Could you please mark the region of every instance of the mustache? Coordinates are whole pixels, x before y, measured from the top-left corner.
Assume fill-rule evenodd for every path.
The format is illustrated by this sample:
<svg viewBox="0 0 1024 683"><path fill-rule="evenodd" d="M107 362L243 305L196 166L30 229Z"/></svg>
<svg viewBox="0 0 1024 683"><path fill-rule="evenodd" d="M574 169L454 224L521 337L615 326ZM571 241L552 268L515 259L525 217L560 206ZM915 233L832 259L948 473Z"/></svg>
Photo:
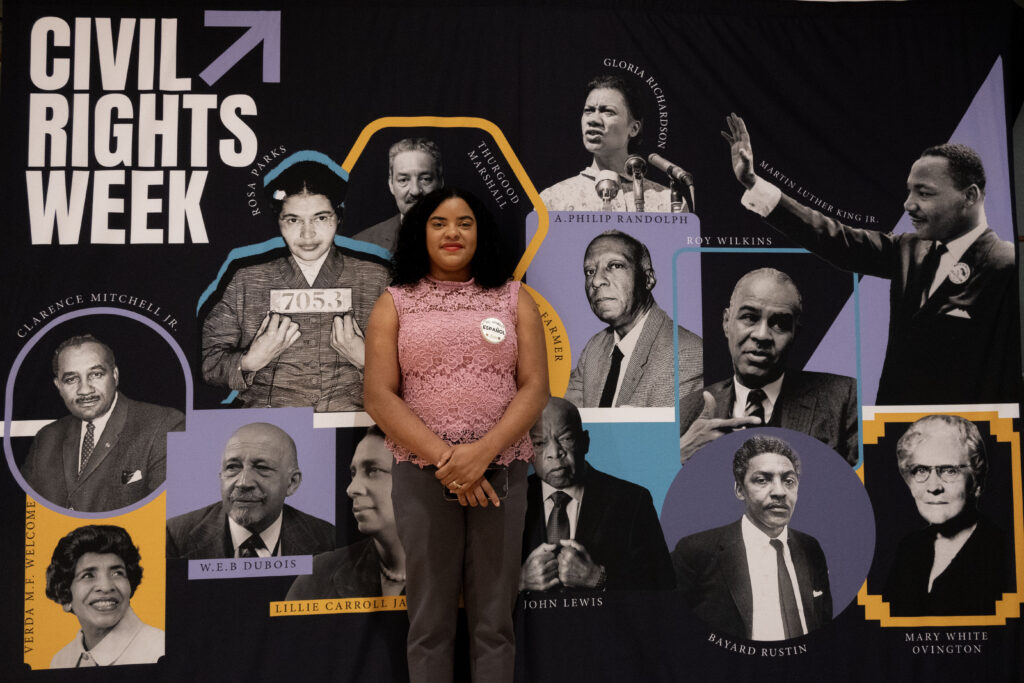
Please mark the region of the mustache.
<svg viewBox="0 0 1024 683"><path fill-rule="evenodd" d="M230 502L263 502L265 498L262 496L256 496L248 494L242 494L230 493L229 498Z"/></svg>

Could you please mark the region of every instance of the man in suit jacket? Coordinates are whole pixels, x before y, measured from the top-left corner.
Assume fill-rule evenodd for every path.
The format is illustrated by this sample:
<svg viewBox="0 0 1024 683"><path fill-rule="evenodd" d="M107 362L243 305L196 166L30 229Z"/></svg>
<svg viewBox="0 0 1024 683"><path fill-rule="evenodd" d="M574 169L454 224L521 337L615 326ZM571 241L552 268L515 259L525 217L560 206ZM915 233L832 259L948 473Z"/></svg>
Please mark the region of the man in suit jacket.
<svg viewBox="0 0 1024 683"><path fill-rule="evenodd" d="M221 461L221 502L168 519L167 525L167 558L203 559L227 557L265 557L285 555L304 555L332 550L335 545L334 525L284 504L284 500L298 489L303 477L298 467L296 447L290 436L274 424L254 423L239 428L227 442Z"/></svg>
<svg viewBox="0 0 1024 683"><path fill-rule="evenodd" d="M848 227L793 200L755 174L749 136L742 119L731 114L728 120L734 172L747 191L742 198L744 205L764 216L773 227L838 268L891 279L888 344L878 388L877 404L946 404L1018 402L1020 386L1020 365L1017 282L1014 245L1000 240L987 225L984 207L985 173L980 157L966 145L948 144L927 148L913 165L907 182L908 196L904 204L916 233L898 235Z"/></svg>
<svg viewBox="0 0 1024 683"><path fill-rule="evenodd" d="M695 614L715 630L754 640L778 640L799 637L827 623L832 617L832 604L826 559L815 538L788 527L797 500L800 464L796 455L785 441L774 437L755 436L743 443L733 458L734 493L746 506L740 521L682 538L672 553L678 588Z"/></svg>
<svg viewBox="0 0 1024 683"><path fill-rule="evenodd" d="M53 357L54 383L71 414L45 426L36 435L20 473L37 495L64 508L88 512L101 512L122 508L144 498L163 484L166 476L166 432L184 429L184 415L178 410L132 400L118 392L119 373L112 349L91 335L70 337L58 346Z"/></svg>
<svg viewBox="0 0 1024 683"><path fill-rule="evenodd" d="M552 397L531 433L536 455L534 465L536 473L528 479L526 523L524 528L523 563L520 586L521 590L548 590L559 586L574 589L671 589L674 585L667 548L650 494L645 488L600 472L587 464L585 458L589 448L589 434L583 429L578 409L566 400Z"/></svg>
<svg viewBox="0 0 1024 683"><path fill-rule="evenodd" d="M858 462L858 405L855 379L848 377L785 368L789 352L799 329L802 301L800 293L789 276L773 268L762 268L747 273L736 283L728 306L723 313L723 328L732 360L733 376L680 399L680 456L683 464L701 447L734 429L761 424L786 428L813 436L837 451L853 466Z"/></svg>
<svg viewBox="0 0 1024 683"><path fill-rule="evenodd" d="M610 326L592 337L585 346L570 377L565 398L579 407L648 407L673 406L675 402L673 325L671 317L656 305L652 293L656 280L648 248L635 238L617 230L609 230L595 237L588 246L584 258L585 289L593 314ZM688 394L702 385L703 360L701 337L678 326L679 396Z"/></svg>
<svg viewBox="0 0 1024 683"><path fill-rule="evenodd" d="M420 197L444 186L442 162L438 146L431 140L424 138L405 138L395 143L389 148L388 187L396 202L399 213L355 234L353 238L378 245L394 253L402 218Z"/></svg>

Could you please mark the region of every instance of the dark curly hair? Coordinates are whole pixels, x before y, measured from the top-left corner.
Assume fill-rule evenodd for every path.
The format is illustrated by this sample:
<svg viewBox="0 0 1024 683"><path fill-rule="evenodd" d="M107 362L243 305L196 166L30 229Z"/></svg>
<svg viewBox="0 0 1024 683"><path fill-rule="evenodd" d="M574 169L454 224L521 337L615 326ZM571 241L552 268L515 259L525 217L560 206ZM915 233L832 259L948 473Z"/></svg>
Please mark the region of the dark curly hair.
<svg viewBox="0 0 1024 683"><path fill-rule="evenodd" d="M986 178L982 160L976 151L967 145L956 143L946 143L927 148L921 153L921 157L930 156L937 156L947 159L949 167L949 174L958 190L962 190L975 183L982 192L985 192Z"/></svg>
<svg viewBox="0 0 1024 683"><path fill-rule="evenodd" d="M61 539L54 550L50 564L46 571L46 584L45 593L48 598L61 605L72 603L71 588L78 560L87 553L112 554L119 556L124 563L132 597L141 581L143 572L140 562L141 558L138 550L127 531L121 527L110 525L87 525L73 530Z"/></svg>
<svg viewBox="0 0 1024 683"><path fill-rule="evenodd" d="M337 214L340 222L343 212L343 205L347 188L347 181L318 160L303 160L285 166L265 184L264 191L265 199L275 218L280 216L284 202L288 197L301 194L322 195L326 196ZM273 196L280 190L284 195L278 200ZM291 159L289 156L278 168Z"/></svg>
<svg viewBox="0 0 1024 683"><path fill-rule="evenodd" d="M742 486L748 469L750 460L759 455L771 453L785 457L791 461L798 477L801 469L799 457L793 449L786 441L773 436L757 435L745 441L735 453L733 460L733 472L736 483Z"/></svg>
<svg viewBox="0 0 1024 683"><path fill-rule="evenodd" d="M429 273L430 262L426 247L426 226L430 217L440 204L449 199L459 198L465 201L472 211L476 220L477 232L477 247L471 263L471 274L477 284L485 288L499 287L510 279L513 269L513 264L493 216L478 198L467 191L456 187L444 186L422 197L407 213L402 221L395 252L392 259L393 276L392 285L414 284Z"/></svg>
<svg viewBox="0 0 1024 683"><path fill-rule="evenodd" d="M632 118L640 123L640 128L638 134L629 140L627 146L628 151L633 152L642 145L645 125L646 112L643 100L637 87L628 80L617 74L601 74L593 78L587 83L585 98L589 97L590 93L596 89L610 89L617 90L622 96Z"/></svg>

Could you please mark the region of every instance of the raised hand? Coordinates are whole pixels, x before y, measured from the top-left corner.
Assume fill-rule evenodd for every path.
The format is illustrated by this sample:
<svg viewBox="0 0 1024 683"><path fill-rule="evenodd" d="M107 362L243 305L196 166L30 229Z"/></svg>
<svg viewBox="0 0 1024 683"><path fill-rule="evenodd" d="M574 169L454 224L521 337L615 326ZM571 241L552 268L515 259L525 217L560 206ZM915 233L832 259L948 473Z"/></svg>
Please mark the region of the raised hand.
<svg viewBox="0 0 1024 683"><path fill-rule="evenodd" d="M757 178L754 168L754 160L749 135L743 119L731 112L727 117L727 124L730 132L721 131L722 136L729 142L734 173L738 181L748 189L752 188Z"/></svg>

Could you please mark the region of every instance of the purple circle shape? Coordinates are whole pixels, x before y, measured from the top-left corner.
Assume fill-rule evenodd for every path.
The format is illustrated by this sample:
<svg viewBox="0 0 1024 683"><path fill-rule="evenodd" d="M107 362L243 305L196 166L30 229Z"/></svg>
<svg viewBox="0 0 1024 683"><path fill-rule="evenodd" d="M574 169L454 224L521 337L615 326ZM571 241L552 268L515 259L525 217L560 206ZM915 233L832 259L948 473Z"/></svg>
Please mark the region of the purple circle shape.
<svg viewBox="0 0 1024 683"><path fill-rule="evenodd" d="M10 440L13 410L13 397L15 381L21 366L31 349L52 329L63 322L88 315L112 315L124 317L142 323L157 332L168 344L174 352L182 367L185 383L185 405L186 425L193 402L193 385L188 363L182 350L174 338L165 330L151 320L133 312L111 307L96 307L67 313L50 321L28 340L24 348L20 351L11 367L5 389L4 433L3 440L5 454L10 471L21 488L41 505L57 513L84 519L104 519L127 513L140 508L152 501L165 490L166 481L144 498L126 507L114 510L97 512L84 512L61 507L39 495L27 484L16 465Z"/></svg>
<svg viewBox="0 0 1024 683"><path fill-rule="evenodd" d="M673 550L680 539L691 534L729 524L740 519L744 512L744 504L735 497L732 461L736 450L748 439L758 434L782 438L795 450L801 462L799 493L790 524L792 528L813 536L819 543L826 556L835 617L851 603L865 580L873 558L875 537L874 514L867 492L855 471L841 456L817 439L788 429L766 427L739 431L725 435L704 447L682 467L669 489L662 510L661 524L669 549Z"/></svg>

